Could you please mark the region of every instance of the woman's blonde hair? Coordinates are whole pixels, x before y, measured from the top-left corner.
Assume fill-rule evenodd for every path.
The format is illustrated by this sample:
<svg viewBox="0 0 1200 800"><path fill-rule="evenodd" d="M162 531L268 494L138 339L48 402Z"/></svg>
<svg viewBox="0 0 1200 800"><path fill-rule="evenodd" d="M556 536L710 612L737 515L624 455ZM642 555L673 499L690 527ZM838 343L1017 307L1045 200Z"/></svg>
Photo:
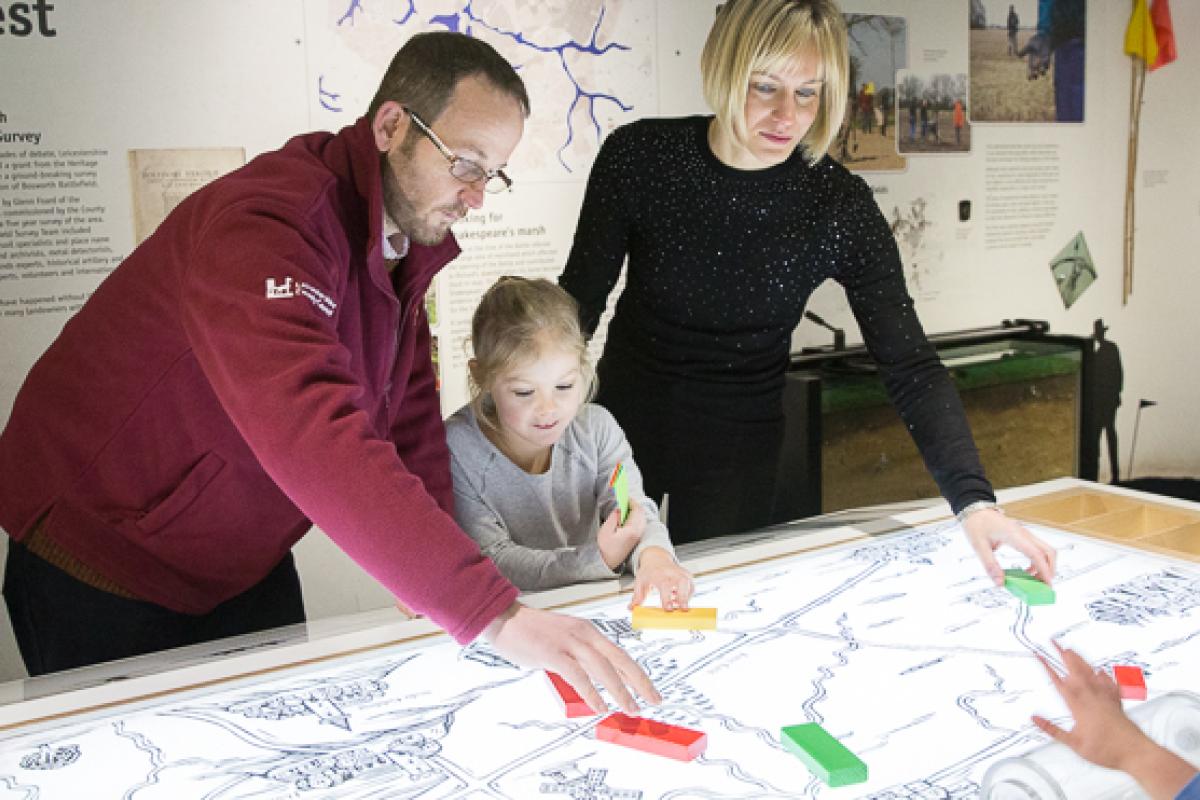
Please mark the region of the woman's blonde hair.
<svg viewBox="0 0 1200 800"><path fill-rule="evenodd" d="M566 291L548 280L517 277L501 277L483 296L473 316L470 342L473 352L469 367L470 403L478 420L496 429L499 424L491 389L498 377L505 372L537 358L547 345L578 354L581 378L585 385L584 401L590 400L595 394L595 374L589 359L580 323L578 304Z"/></svg>
<svg viewBox="0 0 1200 800"><path fill-rule="evenodd" d="M745 122L745 104L752 75L759 72L772 72L797 55L815 53L821 64L819 78L823 81L817 115L801 142L809 162L814 163L824 156L839 131L846 108L849 76L847 33L842 13L833 0L728 0L718 11L701 55L701 68L704 97L716 115L716 122L737 142L745 144L748 138Z"/></svg>

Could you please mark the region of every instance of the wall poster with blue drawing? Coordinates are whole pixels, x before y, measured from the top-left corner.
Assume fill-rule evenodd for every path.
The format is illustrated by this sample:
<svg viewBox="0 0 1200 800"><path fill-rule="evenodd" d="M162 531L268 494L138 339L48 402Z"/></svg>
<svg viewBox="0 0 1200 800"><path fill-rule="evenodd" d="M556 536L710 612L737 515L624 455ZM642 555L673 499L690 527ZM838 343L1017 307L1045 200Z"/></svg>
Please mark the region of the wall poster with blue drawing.
<svg viewBox="0 0 1200 800"><path fill-rule="evenodd" d="M310 40L310 78L315 125L334 128L350 123L364 111L394 52L413 34L429 30L453 30L487 41L515 66L527 85L532 107L522 142L514 154L512 170L524 183L541 180L584 179L601 139L615 126L658 111L654 53L655 5L648 0L546 0L524 3L470 0L328 0L311 4L307 22Z"/></svg>

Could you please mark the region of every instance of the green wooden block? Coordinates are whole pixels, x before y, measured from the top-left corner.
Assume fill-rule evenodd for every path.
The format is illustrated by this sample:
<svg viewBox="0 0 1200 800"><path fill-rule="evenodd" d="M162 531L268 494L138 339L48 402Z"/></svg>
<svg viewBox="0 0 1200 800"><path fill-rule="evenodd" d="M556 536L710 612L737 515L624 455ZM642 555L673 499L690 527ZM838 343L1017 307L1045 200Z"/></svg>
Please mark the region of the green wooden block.
<svg viewBox="0 0 1200 800"><path fill-rule="evenodd" d="M622 463L618 463L614 470L610 479L609 485L613 489L620 513L619 522L622 526L626 522L630 511L630 505L627 476Z"/></svg>
<svg viewBox="0 0 1200 800"><path fill-rule="evenodd" d="M1021 569L1007 569L1005 573L1005 587L1015 596L1029 605L1046 605L1053 604L1056 599L1055 591L1043 582Z"/></svg>
<svg viewBox="0 0 1200 800"><path fill-rule="evenodd" d="M868 778L868 766L815 722L781 727L780 738L784 747L802 760L811 772L831 787L842 786L865 782Z"/></svg>

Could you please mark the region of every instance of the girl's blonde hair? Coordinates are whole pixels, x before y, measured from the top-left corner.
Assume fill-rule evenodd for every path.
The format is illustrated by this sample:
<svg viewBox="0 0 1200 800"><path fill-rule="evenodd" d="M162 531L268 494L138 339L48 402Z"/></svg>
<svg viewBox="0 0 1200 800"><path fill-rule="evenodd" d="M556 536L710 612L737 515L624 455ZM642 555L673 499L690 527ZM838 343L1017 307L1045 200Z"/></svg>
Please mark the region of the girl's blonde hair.
<svg viewBox="0 0 1200 800"><path fill-rule="evenodd" d="M580 323L578 304L566 291L548 280L516 277L501 277L483 296L473 316L470 342L474 354L469 366L470 403L477 419L493 428L498 428L499 423L490 389L501 374L537 358L547 345L578 354L582 382L585 386L584 401L590 400L595 394L595 374L589 359Z"/></svg>
<svg viewBox="0 0 1200 800"><path fill-rule="evenodd" d="M728 0L719 10L701 55L701 68L704 97L715 113L717 124L735 141L744 145L749 138L745 125L745 105L751 76L759 72L773 72L798 55L816 53L821 65L819 77L823 81L817 115L801 143L808 161L813 164L824 156L838 133L846 108L849 77L847 31L842 13L833 0Z"/></svg>

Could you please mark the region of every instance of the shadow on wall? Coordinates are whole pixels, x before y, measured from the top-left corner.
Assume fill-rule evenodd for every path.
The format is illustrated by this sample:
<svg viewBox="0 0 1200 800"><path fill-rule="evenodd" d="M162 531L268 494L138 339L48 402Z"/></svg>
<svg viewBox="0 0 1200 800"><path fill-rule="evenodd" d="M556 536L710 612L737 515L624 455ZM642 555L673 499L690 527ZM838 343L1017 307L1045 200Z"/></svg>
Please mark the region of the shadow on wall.
<svg viewBox="0 0 1200 800"><path fill-rule="evenodd" d="M1192 478L1175 478L1157 477L1133 478L1135 449L1142 410L1157 405L1154 400L1140 399L1136 411L1135 424L1129 450L1128 465L1125 480L1121 480L1119 465L1119 448L1116 430L1116 415L1121 403L1123 388L1123 371L1119 347L1105 335L1108 330L1102 319L1095 319L1093 329L1094 349L1092 387L1094 412L1092 429L1083 434L1096 444L1096 461L1100 458L1100 442L1102 435L1107 445L1111 484L1146 492L1200 503L1200 480Z"/></svg>
<svg viewBox="0 0 1200 800"><path fill-rule="evenodd" d="M1123 371L1119 349L1115 343L1105 337L1108 328L1101 319L1096 319L1093 328L1093 338L1095 342L1092 383L1094 416L1092 429L1082 433L1097 445L1095 451L1098 461L1100 454L1100 439L1102 434L1106 440L1111 482L1115 484L1120 481L1118 440L1116 430L1116 415L1121 403L1121 396L1123 389Z"/></svg>

